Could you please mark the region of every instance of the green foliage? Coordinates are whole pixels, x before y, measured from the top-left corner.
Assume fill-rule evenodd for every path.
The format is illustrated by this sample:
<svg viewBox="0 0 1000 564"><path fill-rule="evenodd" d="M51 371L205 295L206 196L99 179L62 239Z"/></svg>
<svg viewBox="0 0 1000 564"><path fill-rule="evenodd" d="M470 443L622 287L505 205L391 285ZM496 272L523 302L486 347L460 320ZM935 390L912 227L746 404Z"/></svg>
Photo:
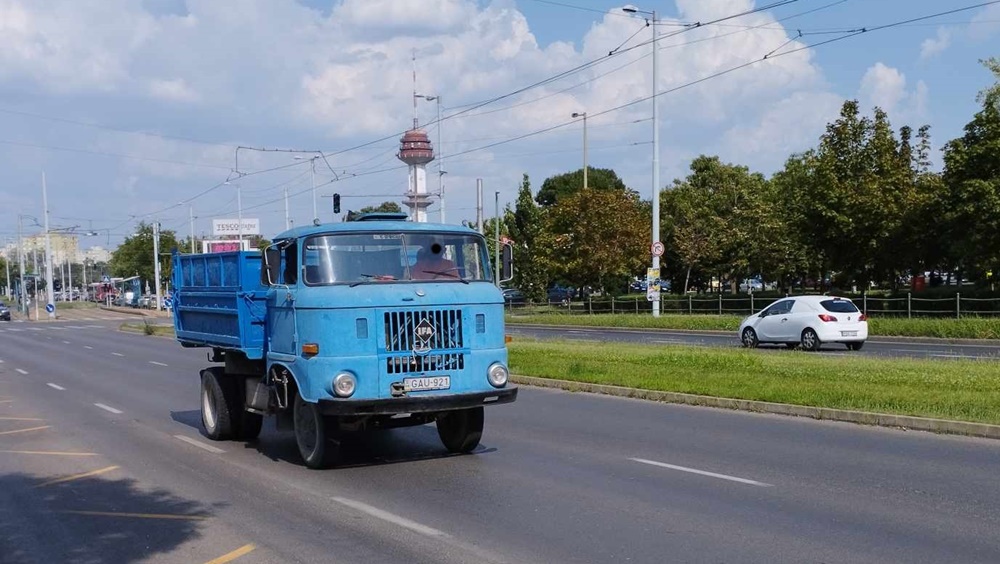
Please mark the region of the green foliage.
<svg viewBox="0 0 1000 564"><path fill-rule="evenodd" d="M135 233L124 241L113 253L109 266L112 276L123 277L140 276L141 280L154 284L153 239L153 225L142 222L137 227ZM179 247L174 231L168 230L160 230L159 255L162 282L169 280L172 267L172 263L169 255L172 249Z"/></svg>
<svg viewBox="0 0 1000 564"><path fill-rule="evenodd" d="M545 266L544 252L539 244L543 230L542 210L536 203L532 196L530 180L527 174L524 174L513 212L507 215L507 231L513 242L514 254L514 275L513 286L521 290L529 302L543 302L546 298L546 292L548 277Z"/></svg>
<svg viewBox="0 0 1000 564"><path fill-rule="evenodd" d="M509 347L511 372L521 375L720 397L998 424L1000 420L1000 377L992 361L972 361L893 359L865 356L842 357L835 363L818 355L796 351L775 351L771 354L735 349L715 349L703 347L653 346L616 343L576 343L515 340Z"/></svg>
<svg viewBox="0 0 1000 564"><path fill-rule="evenodd" d="M583 190L583 169L551 177L545 180L536 197L536 201L543 207L548 207L554 205L560 200ZM598 191L614 191L623 192L628 190L624 183L612 169L597 169L588 166L588 188Z"/></svg>
<svg viewBox="0 0 1000 564"><path fill-rule="evenodd" d="M396 202L386 201L376 206L366 206L357 212L358 213L388 212L398 213L402 212L402 207Z"/></svg>

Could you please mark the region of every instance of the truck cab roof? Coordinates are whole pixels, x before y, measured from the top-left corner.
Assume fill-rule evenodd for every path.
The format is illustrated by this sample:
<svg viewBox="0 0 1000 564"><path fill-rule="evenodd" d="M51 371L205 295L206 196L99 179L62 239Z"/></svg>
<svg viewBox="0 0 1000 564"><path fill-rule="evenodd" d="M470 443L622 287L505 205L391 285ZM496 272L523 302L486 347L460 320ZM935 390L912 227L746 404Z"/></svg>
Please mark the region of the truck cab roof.
<svg viewBox="0 0 1000 564"><path fill-rule="evenodd" d="M461 234L479 234L473 229L460 225L403 221L380 221L361 221L330 223L298 227L279 233L273 239L277 241L281 240L296 239L312 235L323 234L393 231L394 232L447 232Z"/></svg>

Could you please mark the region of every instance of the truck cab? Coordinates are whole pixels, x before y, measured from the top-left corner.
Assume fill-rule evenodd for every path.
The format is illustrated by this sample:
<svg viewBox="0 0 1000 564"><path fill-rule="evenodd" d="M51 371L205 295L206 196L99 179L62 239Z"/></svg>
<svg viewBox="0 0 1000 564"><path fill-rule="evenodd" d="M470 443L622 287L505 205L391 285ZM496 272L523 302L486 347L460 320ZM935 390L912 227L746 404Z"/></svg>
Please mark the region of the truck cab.
<svg viewBox="0 0 1000 564"><path fill-rule="evenodd" d="M212 438L249 438L260 431L259 417L273 414L294 430L300 452L308 466L321 467L335 457L331 435L351 431L436 423L442 443L451 452L469 452L478 445L483 429L483 406L515 401L518 388L509 384L502 294L495 283L485 239L478 232L461 226L408 222L397 216L381 214L348 222L296 228L278 234L262 253L215 253L236 256L238 264L228 273L221 267L219 291L226 275L240 277L232 304L235 316L206 314L206 289L197 285L192 269L209 268L204 255L175 256L175 323L179 340L186 346L212 346L215 359L226 365L202 372L202 413L206 433ZM503 273L510 274L510 255L505 252ZM213 280L209 274L200 280L203 285Z"/></svg>

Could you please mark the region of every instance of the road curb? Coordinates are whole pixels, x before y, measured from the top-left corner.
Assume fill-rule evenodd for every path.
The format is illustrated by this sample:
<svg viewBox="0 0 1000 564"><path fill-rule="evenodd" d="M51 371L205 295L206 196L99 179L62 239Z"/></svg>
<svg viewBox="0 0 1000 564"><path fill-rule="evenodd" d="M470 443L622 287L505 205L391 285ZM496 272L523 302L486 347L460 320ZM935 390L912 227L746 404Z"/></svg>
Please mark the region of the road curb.
<svg viewBox="0 0 1000 564"><path fill-rule="evenodd" d="M507 327L521 327L531 329L543 329L584 330L626 333L643 333L658 332L667 334L674 333L684 333L711 336L723 336L732 335L734 343L738 343L738 337L735 331L686 329L678 328L636 328L581 325L565 325L520 323L507 320ZM944 345L949 344L994 345L1000 344L1000 339L984 339L917 337L884 335L882 336L869 336L868 341L875 343L891 343L905 340L914 343L920 343Z"/></svg>
<svg viewBox="0 0 1000 564"><path fill-rule="evenodd" d="M511 375L511 381L518 384L577 392L583 392L669 403L675 403L783 415L806 417L815 419L839 421L867 425L907 429L994 439L1000 439L1000 425L994 425L928 418L796 405L760 401L725 398L673 392L646 390L616 386L525 376Z"/></svg>

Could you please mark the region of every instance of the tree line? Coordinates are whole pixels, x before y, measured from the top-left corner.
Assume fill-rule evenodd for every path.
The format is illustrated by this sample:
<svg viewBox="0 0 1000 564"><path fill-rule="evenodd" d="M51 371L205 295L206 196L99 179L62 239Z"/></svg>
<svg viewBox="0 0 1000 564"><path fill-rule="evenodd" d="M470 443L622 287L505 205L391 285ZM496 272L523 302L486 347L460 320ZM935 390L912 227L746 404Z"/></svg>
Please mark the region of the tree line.
<svg viewBox="0 0 1000 564"><path fill-rule="evenodd" d="M842 288L899 287L907 277L930 271L987 283L995 270L1000 275L1000 59L982 61L998 82L976 97L981 106L959 137L943 144L943 169L933 170L930 126L892 128L888 114L877 106L867 115L856 100L845 101L836 120L828 124L816 147L789 157L783 168L769 178L742 165L721 162L718 157L702 155L692 161L689 175L660 191L660 234L666 247L660 277L671 281L674 292L708 288L711 279L727 280L734 288L742 279L759 276L787 290L809 282ZM544 300L546 288L554 283L622 292L633 277L644 274L650 262L651 205L621 181L612 169L588 169L588 189L582 189L582 170L550 177L533 196L528 175L524 175L516 203L505 211L500 230L515 242L516 269L513 284L533 300Z"/></svg>

